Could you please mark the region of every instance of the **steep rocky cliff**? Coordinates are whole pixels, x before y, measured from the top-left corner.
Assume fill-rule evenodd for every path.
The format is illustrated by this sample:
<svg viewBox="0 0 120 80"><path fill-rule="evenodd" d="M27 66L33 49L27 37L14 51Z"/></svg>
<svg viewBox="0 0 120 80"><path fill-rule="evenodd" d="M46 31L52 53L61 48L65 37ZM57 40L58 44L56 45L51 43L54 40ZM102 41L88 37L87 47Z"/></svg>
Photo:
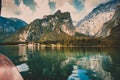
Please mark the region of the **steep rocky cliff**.
<svg viewBox="0 0 120 80"><path fill-rule="evenodd" d="M58 40L58 38L60 39L64 39L66 38L62 36L68 35L66 36L71 36L75 35L74 29L75 27L73 26L71 17L69 12L64 12L63 14L59 9L54 15L50 15L46 16L48 15L45 16L41 19L37 19L32 22L29 24L24 28L19 31L11 37L5 41L11 42L10 41L18 42L22 42L37 41L41 41L54 40Z"/></svg>

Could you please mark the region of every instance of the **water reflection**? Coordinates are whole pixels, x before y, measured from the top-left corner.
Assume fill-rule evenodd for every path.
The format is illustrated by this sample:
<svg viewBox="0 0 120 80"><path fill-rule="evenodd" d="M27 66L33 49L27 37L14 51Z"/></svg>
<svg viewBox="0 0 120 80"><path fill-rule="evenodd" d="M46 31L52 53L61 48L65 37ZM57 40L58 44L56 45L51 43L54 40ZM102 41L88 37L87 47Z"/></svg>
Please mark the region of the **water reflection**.
<svg viewBox="0 0 120 80"><path fill-rule="evenodd" d="M111 64L111 60L110 56L105 56L103 55L99 52L94 52L94 54L91 53L93 52L86 51L84 50L79 52L77 49L77 51L70 49L72 50L66 49L58 50L56 49L52 50L49 48L45 48L47 49L37 51L36 49L33 54L29 54L29 61L27 62L30 67L30 72L31 78L27 79L29 80L35 78L37 78L39 80L42 78L42 80L67 80L68 76L73 75L72 73L71 75L72 70L73 65L77 65L79 69L78 72L80 75L80 80L91 80L89 79L96 80L112 80L112 78L111 73L104 70L103 67L104 62L109 61ZM83 72L87 74L86 77L85 75L81 75L84 73ZM83 77L82 78L81 76L85 76Z"/></svg>
<svg viewBox="0 0 120 80"><path fill-rule="evenodd" d="M78 69L78 66L77 65L73 65L73 69L72 73L68 78L68 80L89 80L88 76L86 75L87 71L88 70L82 70Z"/></svg>
<svg viewBox="0 0 120 80"><path fill-rule="evenodd" d="M77 75L78 75L77 78L79 75L79 79L78 80L92 80L90 79L95 80L113 80L113 79L110 72L105 71L103 68L104 66L103 65L106 65L106 64L104 64L104 62L109 61L111 64L110 57L108 56L101 56L100 54L98 55L94 55L81 58L76 58L74 62L76 62L73 64L76 64L79 68L77 71L78 72ZM75 74L76 73L73 73L70 75L71 76ZM73 80L71 79L70 78L70 76L69 78L68 80L69 80ZM73 69L73 71L76 71L76 70ZM106 63L108 64L110 64L108 62ZM86 72L87 75L85 75ZM76 79L72 79L74 80L76 80ZM107 66L110 66L108 65L107 65Z"/></svg>
<svg viewBox="0 0 120 80"><path fill-rule="evenodd" d="M118 80L120 72L120 58L119 60L120 53L119 55L120 49L116 48L109 49L91 48L61 48L57 49L55 46L54 49L50 48L47 48L43 46L45 48L39 48L39 49L35 47L34 48L30 48L26 46L16 46L13 51L8 51L11 50L13 46L9 47L5 46L0 49L0 52L7 53L6 55L17 65L21 65L21 61L22 63L24 62L29 68L29 69L21 73L25 80L68 80L74 80L69 78L76 76L77 77L75 80L113 80ZM78 68L74 69L73 68L74 64Z"/></svg>
<svg viewBox="0 0 120 80"><path fill-rule="evenodd" d="M112 64L110 68L108 69L111 73L114 78L114 80L120 80L120 47L116 47L108 50L110 51L108 53L112 59ZM107 69L107 65L106 64L105 69Z"/></svg>
<svg viewBox="0 0 120 80"><path fill-rule="evenodd" d="M18 48L18 55L20 56L19 60L22 61L27 61L28 60L27 53L26 49L27 51L27 49L25 45L19 45Z"/></svg>

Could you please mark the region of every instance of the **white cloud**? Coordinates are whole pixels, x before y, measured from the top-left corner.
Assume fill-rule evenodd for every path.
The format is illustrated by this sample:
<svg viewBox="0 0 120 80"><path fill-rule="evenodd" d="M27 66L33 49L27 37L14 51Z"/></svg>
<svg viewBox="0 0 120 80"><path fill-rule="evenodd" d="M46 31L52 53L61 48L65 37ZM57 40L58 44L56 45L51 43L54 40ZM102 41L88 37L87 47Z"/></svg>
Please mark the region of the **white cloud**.
<svg viewBox="0 0 120 80"><path fill-rule="evenodd" d="M7 14L9 11L10 16L12 14L20 13L19 10L19 8L14 4L14 0L2 0L2 10L3 14Z"/></svg>
<svg viewBox="0 0 120 80"><path fill-rule="evenodd" d="M65 3L71 0L49 0L55 2L56 2L57 7L63 6L64 4Z"/></svg>
<svg viewBox="0 0 120 80"><path fill-rule="evenodd" d="M33 20L37 18L41 18L45 15L48 15L52 13L48 4L48 0L35 0L35 1L37 5L36 10L34 12L27 6L21 2L19 7L15 5L15 4L14 0L3 0L2 16L11 17L15 17L23 20L29 23L33 21ZM67 12L66 11L71 13L71 18L72 16L73 21L78 21L88 14L91 10L101 3L109 1L107 0L86 0L85 2L84 9L80 12L75 9L73 5L72 5L69 3L73 1L71 0L50 0L56 2L56 9L55 11L59 9L63 12ZM21 15L14 14L17 12L21 13L19 14Z"/></svg>
<svg viewBox="0 0 120 80"><path fill-rule="evenodd" d="M74 5L71 5L67 2L71 2L73 0L66 0L66 3L65 0L52 0L57 2L56 3L60 2L58 1L61 1L62 6L57 6L57 11L59 9L64 12L68 11L69 12L71 13L71 18L72 16L73 21L78 21L86 16L89 12L93 10L93 8L94 8L100 4L108 1L109 0L86 0L84 5L84 9L80 12L76 10L73 6ZM63 3L65 4L62 4Z"/></svg>
<svg viewBox="0 0 120 80"><path fill-rule="evenodd" d="M46 0L35 0L37 4L36 10L33 12L29 7L24 4L23 4L22 0L19 6L18 8L16 5L15 5L13 0L6 0L3 2L4 6L3 4L4 7L2 9L2 16L9 17L15 17L23 20L29 23L33 21L33 20L37 18L41 18L45 15L49 15L51 12L50 7L49 9L48 1ZM16 11L16 10L20 12L20 15L15 14L13 11L13 10ZM8 1L9 3L7 6ZM38 5L41 4L43 5Z"/></svg>
<svg viewBox="0 0 120 80"><path fill-rule="evenodd" d="M30 22L28 21L32 19L30 18L34 17L32 16L33 14L32 10L30 10L30 8L23 4L23 3L22 1L19 7L21 14L19 15L15 15L15 17L17 17L26 21L26 22Z"/></svg>
<svg viewBox="0 0 120 80"><path fill-rule="evenodd" d="M33 21L34 20L39 18L39 19L43 17L44 15L48 15L52 12L51 11L48 5L48 1L44 0L45 1L39 0L40 1L36 0L36 3L38 4L42 3L42 5L37 5L36 9L34 12L28 7L26 6L22 3L21 2L19 9L20 7L21 12L21 16L20 14L19 18L24 20L28 22L29 23Z"/></svg>
<svg viewBox="0 0 120 80"><path fill-rule="evenodd" d="M40 1L36 0L37 5L38 3L37 8L34 14L37 18L37 16L41 18L45 15L47 15L51 14L51 10L48 4L48 0L38 0ZM39 4L40 4L40 5L39 6Z"/></svg>

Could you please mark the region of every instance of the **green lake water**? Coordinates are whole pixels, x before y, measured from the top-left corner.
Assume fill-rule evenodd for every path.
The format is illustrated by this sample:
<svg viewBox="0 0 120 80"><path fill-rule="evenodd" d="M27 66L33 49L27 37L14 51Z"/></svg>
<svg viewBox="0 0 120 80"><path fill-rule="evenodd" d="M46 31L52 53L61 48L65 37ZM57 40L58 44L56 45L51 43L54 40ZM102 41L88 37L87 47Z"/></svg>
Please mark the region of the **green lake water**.
<svg viewBox="0 0 120 80"><path fill-rule="evenodd" d="M0 53L5 55L10 58L16 66L18 66L22 64L26 64L27 65L29 69L23 72L21 72L22 77L23 75L24 80L120 80L120 49L119 47L107 48L97 48L91 47L87 48L83 47L71 48L42 48L22 46L0 46ZM72 69L75 68L74 70ZM23 68L24 70L24 67Z"/></svg>

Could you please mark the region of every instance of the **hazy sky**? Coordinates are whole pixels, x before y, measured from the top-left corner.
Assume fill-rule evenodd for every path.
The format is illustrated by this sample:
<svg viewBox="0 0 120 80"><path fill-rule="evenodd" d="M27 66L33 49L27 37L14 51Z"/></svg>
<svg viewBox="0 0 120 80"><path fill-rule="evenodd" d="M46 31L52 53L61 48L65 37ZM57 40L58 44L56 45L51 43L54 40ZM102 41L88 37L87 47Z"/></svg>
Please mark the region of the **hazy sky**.
<svg viewBox="0 0 120 80"><path fill-rule="evenodd" d="M2 16L7 17L12 17L21 19L29 23L33 21L34 19L39 18L39 19L43 17L45 15L53 14L58 10L62 10L60 11L65 12L67 11L71 13L71 18L72 16L73 21L78 21L88 14L91 10L100 4L108 1L110 0L3 0L2 3Z"/></svg>

